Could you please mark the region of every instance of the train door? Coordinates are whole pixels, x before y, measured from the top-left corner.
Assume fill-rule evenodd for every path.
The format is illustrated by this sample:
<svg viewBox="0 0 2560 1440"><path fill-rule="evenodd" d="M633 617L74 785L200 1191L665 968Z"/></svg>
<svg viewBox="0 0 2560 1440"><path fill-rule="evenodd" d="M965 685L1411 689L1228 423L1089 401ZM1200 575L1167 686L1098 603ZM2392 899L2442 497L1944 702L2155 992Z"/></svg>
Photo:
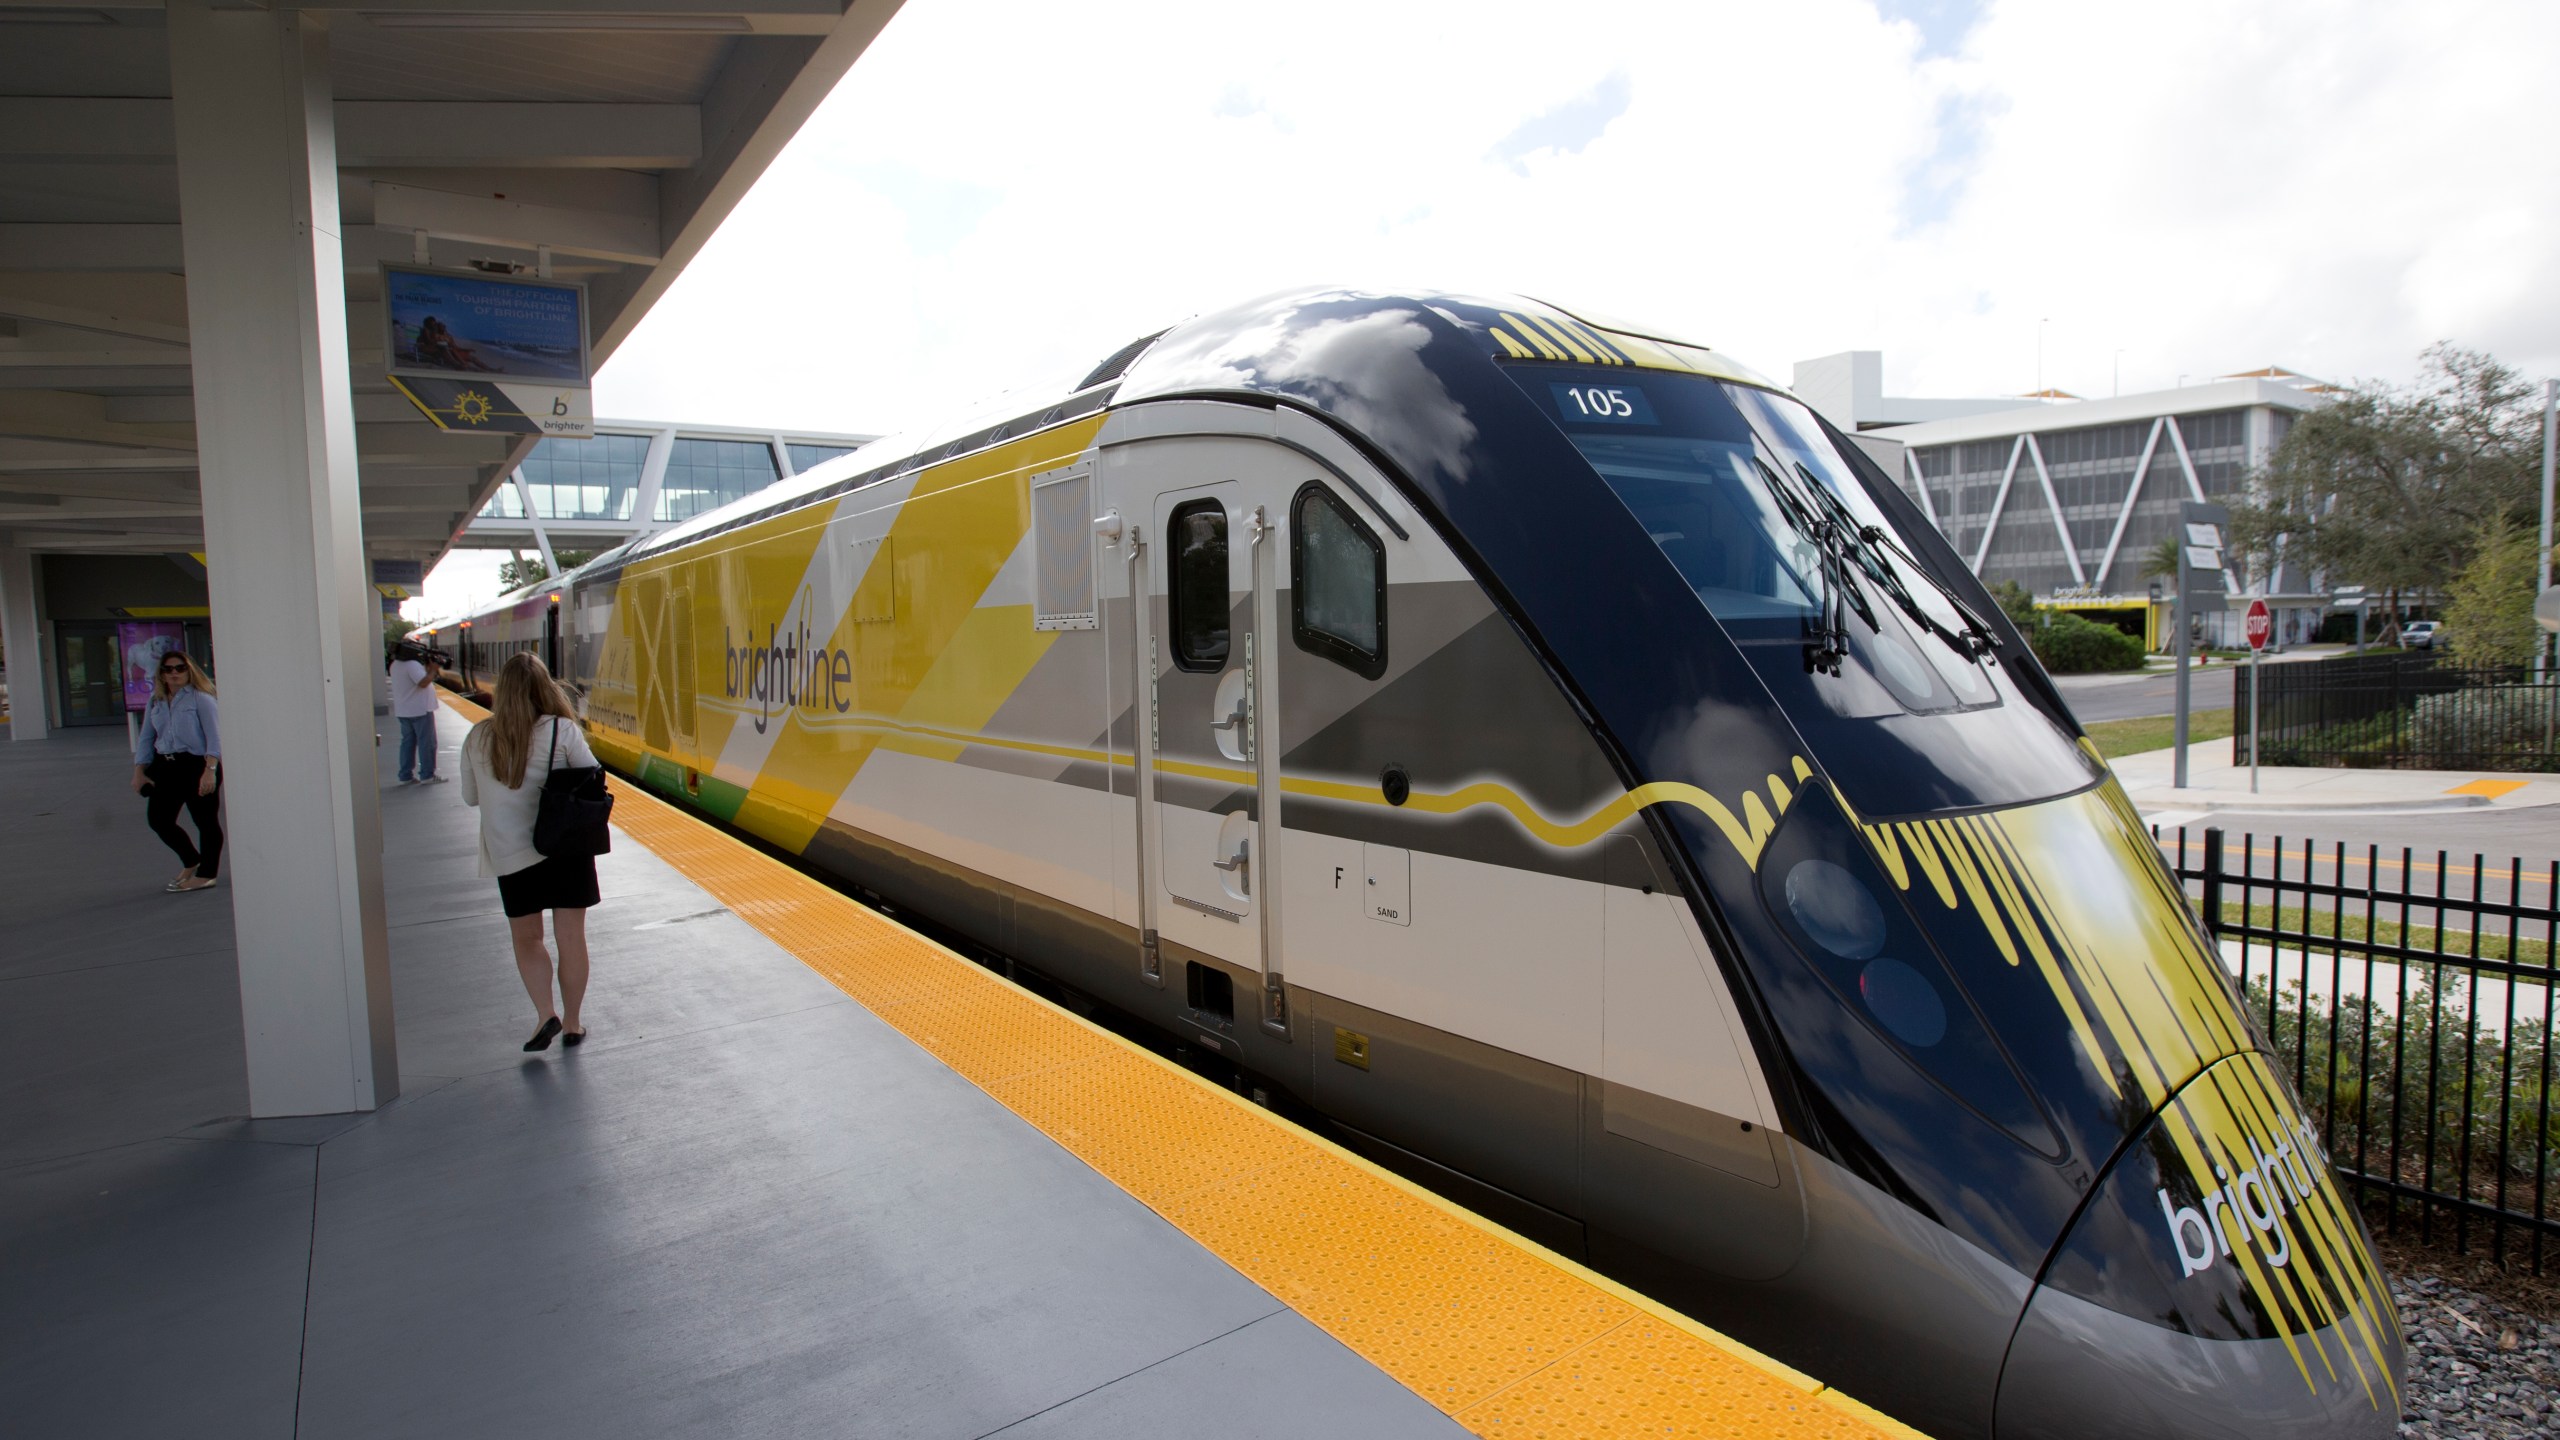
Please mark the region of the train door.
<svg viewBox="0 0 2560 1440"><path fill-rule="evenodd" d="M1146 602L1132 607L1133 693L1138 781L1142 962L1152 978L1182 989L1191 1009L1206 1017L1286 1035L1288 1020L1278 967L1277 846L1278 748L1265 733L1277 712L1274 643L1277 589L1286 573L1277 524L1284 500L1250 478L1255 451L1233 442L1204 441L1138 448L1120 474L1119 512L1143 528L1133 537ZM1157 938L1225 963L1165 975Z"/></svg>
<svg viewBox="0 0 2560 1440"><path fill-rule="evenodd" d="M557 680L565 675L562 663L560 610L563 593L554 590L546 607L543 623L542 658L546 667Z"/></svg>

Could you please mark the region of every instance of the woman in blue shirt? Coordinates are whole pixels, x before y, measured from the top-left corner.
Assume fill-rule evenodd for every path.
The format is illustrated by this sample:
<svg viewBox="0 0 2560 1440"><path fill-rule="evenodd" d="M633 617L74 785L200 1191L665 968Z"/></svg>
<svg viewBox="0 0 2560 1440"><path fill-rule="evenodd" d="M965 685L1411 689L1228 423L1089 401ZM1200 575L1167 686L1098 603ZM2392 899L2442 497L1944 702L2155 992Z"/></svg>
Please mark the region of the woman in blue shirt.
<svg viewBox="0 0 2560 1440"><path fill-rule="evenodd" d="M159 661L152 699L142 719L134 755L133 789L148 797L147 819L152 830L179 856L185 868L164 889L176 893L214 888L224 839L219 819L220 753L218 709L212 680L183 652L169 651ZM195 824L201 843L191 840L176 822L182 805Z"/></svg>

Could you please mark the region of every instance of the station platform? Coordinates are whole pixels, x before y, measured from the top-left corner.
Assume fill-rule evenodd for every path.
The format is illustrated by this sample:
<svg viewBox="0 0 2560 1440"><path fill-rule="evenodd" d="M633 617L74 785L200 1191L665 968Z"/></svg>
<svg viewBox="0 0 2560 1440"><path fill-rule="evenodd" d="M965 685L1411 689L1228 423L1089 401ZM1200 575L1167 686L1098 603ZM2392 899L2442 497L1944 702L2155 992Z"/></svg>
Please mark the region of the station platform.
<svg viewBox="0 0 2560 1440"><path fill-rule="evenodd" d="M402 1094L372 1114L247 1121L229 890L162 894L175 862L145 829L116 730L0 747L0 1215L0 1429L17 1436L447 1436L532 1428L551 1435L1117 1436L1154 1434L1910 1436L1908 1428L1461 1210L1040 999L666 804L621 786L615 853L602 859L586 1046L523 1054L533 1015L515 976L494 883L476 876L475 817L450 786L393 787L384 744L382 811ZM446 775L466 716L441 724Z"/></svg>

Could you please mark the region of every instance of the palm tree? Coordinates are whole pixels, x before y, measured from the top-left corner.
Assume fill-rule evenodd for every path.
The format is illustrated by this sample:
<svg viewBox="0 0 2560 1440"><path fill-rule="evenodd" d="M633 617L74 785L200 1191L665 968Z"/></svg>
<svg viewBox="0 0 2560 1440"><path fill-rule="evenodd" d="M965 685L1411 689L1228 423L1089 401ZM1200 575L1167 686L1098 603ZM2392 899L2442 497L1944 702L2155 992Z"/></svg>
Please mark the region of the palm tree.
<svg viewBox="0 0 2560 1440"><path fill-rule="evenodd" d="M2175 535L2163 537L2145 553L2142 571L2143 578L2164 578L2174 583L2179 575L2182 559L2180 543Z"/></svg>

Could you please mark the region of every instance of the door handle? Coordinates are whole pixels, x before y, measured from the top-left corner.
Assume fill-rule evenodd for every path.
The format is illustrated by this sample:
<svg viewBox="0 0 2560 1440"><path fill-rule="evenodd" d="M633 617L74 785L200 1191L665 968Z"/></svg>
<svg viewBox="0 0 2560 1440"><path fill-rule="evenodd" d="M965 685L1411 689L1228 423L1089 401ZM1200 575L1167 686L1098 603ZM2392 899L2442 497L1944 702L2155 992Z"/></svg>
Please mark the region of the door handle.
<svg viewBox="0 0 2560 1440"><path fill-rule="evenodd" d="M1237 874L1239 890L1249 895L1250 838L1238 839L1235 852L1226 859L1210 861L1212 868Z"/></svg>
<svg viewBox="0 0 2560 1440"><path fill-rule="evenodd" d="M1225 719L1210 721L1210 728L1215 731L1226 731L1240 729L1248 719L1248 700L1240 695L1234 710Z"/></svg>

